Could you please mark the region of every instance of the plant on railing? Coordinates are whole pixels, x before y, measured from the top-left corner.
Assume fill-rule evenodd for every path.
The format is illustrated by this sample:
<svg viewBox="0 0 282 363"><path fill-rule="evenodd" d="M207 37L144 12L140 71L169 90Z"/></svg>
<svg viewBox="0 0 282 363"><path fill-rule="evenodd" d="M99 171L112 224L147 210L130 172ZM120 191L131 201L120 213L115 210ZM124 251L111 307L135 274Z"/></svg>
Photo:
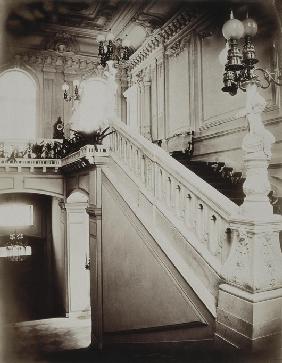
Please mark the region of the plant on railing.
<svg viewBox="0 0 282 363"><path fill-rule="evenodd" d="M77 151L82 147L86 145L94 145L96 151L98 151L97 145L102 145L103 141L104 138L109 135L113 133L113 131L107 132L110 128L111 127L108 127L103 130L99 129L94 131L90 133L82 132L84 131L71 130L73 133L72 137L67 139L64 139L58 154L59 158L63 158L70 154L71 154Z"/></svg>
<svg viewBox="0 0 282 363"><path fill-rule="evenodd" d="M72 130L72 136L69 138L65 138L60 141L58 140L43 140L39 142L31 143L32 142L27 143L17 144L9 141L0 143L0 159L5 159L6 162L13 163L17 162L17 159L61 159L77 151L82 147L86 145L94 145L96 151L98 151L97 145L102 145L104 138L112 133L108 127L103 130L99 129L89 133L81 131Z"/></svg>

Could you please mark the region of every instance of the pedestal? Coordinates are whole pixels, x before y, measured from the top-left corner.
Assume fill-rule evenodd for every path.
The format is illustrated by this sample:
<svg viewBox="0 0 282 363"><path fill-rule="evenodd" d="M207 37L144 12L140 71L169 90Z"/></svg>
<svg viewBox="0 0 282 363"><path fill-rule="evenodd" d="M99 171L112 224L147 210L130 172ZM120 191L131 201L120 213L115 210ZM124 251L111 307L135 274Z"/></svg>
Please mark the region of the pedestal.
<svg viewBox="0 0 282 363"><path fill-rule="evenodd" d="M255 84L250 84L247 89L247 118L249 126L249 133L244 137L242 146L246 173L246 178L243 189L246 196L238 214L230 222L230 228L232 232L232 241L230 253L222 268L222 275L225 281L219 288L218 304L215 335L220 339L228 342L236 347L251 350L281 349L281 327L282 283L282 257L279 239L279 233L282 228L282 217L274 214L268 195L271 190L268 175L268 164L271 158L271 146L275 140L272 134L264 127L261 116L265 106L265 101L258 93Z"/></svg>

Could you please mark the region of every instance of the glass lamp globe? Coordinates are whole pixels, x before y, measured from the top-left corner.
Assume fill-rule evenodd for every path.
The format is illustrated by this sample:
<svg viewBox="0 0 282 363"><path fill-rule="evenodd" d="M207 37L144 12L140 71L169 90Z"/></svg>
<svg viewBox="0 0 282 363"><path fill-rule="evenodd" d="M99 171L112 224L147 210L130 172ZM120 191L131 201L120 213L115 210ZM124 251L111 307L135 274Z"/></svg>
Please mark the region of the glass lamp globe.
<svg viewBox="0 0 282 363"><path fill-rule="evenodd" d="M99 43L100 42L104 42L105 40L105 36L104 36L101 34L100 33L97 37L97 42Z"/></svg>
<svg viewBox="0 0 282 363"><path fill-rule="evenodd" d="M64 84L62 86L62 90L64 91L68 91L69 90L69 86L65 81Z"/></svg>
<svg viewBox="0 0 282 363"><path fill-rule="evenodd" d="M129 47L130 46L130 42L128 38L126 37L123 41L122 43L123 47Z"/></svg>
<svg viewBox="0 0 282 363"><path fill-rule="evenodd" d="M226 45L221 51L218 56L219 62L223 67L225 65L227 61L228 49L228 43L226 43Z"/></svg>
<svg viewBox="0 0 282 363"><path fill-rule="evenodd" d="M111 31L107 34L106 39L108 41L113 41L114 39L114 35Z"/></svg>
<svg viewBox="0 0 282 363"><path fill-rule="evenodd" d="M225 38L225 39L229 40L230 39L234 39L238 40L243 37L244 33L244 27L243 23L239 20L234 18L233 14L231 11L230 19L223 25L222 29L222 33Z"/></svg>
<svg viewBox="0 0 282 363"><path fill-rule="evenodd" d="M254 19L250 18L247 17L246 19L242 21L242 23L244 27L244 35L247 36L254 37L256 34L258 29L256 21Z"/></svg>
<svg viewBox="0 0 282 363"><path fill-rule="evenodd" d="M74 87L78 87L79 85L79 80L74 80L73 83Z"/></svg>

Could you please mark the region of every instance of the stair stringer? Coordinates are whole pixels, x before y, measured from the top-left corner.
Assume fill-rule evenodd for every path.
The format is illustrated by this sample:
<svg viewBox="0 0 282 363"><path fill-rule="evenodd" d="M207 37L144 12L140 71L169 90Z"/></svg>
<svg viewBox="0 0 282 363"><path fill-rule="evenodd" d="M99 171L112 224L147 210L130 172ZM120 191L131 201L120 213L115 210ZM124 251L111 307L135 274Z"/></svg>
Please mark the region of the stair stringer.
<svg viewBox="0 0 282 363"><path fill-rule="evenodd" d="M175 341L180 340L195 340L212 339L216 312L216 299L198 277L189 264L172 246L173 241L168 241L164 242L165 237L151 225L146 222L138 212L138 208L129 198L128 188L123 189L111 167L103 170L102 185L103 200L105 200L105 193L110 194L115 203L117 203L123 214L134 228L144 244L157 263L169 278L170 282L174 287L185 303L197 317L197 321L172 324L171 321L166 324L165 322L158 326L150 326L128 327L124 329L107 329L107 311L109 308L104 309L104 342L133 342L150 340L150 342L155 341L171 340ZM217 286L221 278L213 270L212 274L214 279L213 283ZM103 221L107 220L107 215L103 207ZM104 225L103 223L102 231L103 237L105 234ZM201 256L198 256L204 264L205 263ZM210 266L205 267L210 271Z"/></svg>

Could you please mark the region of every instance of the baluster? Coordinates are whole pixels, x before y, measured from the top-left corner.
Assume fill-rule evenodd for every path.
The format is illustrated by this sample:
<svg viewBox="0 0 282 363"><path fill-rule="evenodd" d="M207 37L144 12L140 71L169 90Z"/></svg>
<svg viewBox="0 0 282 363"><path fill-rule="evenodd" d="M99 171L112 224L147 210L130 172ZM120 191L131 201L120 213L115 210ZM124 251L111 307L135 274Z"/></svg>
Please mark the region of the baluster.
<svg viewBox="0 0 282 363"><path fill-rule="evenodd" d="M214 255L216 255L220 254L221 250L220 249L220 234L222 225L220 216L218 214L211 210L209 214L209 248L210 252Z"/></svg>
<svg viewBox="0 0 282 363"><path fill-rule="evenodd" d="M161 168L159 166L158 171L158 184L156 190L158 194L157 198L160 200L162 199L163 189L163 172Z"/></svg>
<svg viewBox="0 0 282 363"><path fill-rule="evenodd" d="M205 226L205 208L203 202L200 200L197 201L196 218L196 231L199 238L201 242L204 242Z"/></svg>
<svg viewBox="0 0 282 363"><path fill-rule="evenodd" d="M146 175L145 160L146 158L144 154L142 152L142 155L140 159L140 170L142 183L145 185L146 183Z"/></svg>
<svg viewBox="0 0 282 363"><path fill-rule="evenodd" d="M168 176L167 181L167 200L166 198L167 206L170 207L171 207L171 199L172 195L171 191L172 187L172 181L170 176Z"/></svg>
<svg viewBox="0 0 282 363"><path fill-rule="evenodd" d="M117 155L119 152L119 135L120 134L116 133L115 144L115 151Z"/></svg>
<svg viewBox="0 0 282 363"><path fill-rule="evenodd" d="M153 192L153 174L153 163L148 157L147 159L146 167L147 171L147 189Z"/></svg>
<svg viewBox="0 0 282 363"><path fill-rule="evenodd" d="M131 143L130 146L128 154L128 158L129 166L130 170L132 170L134 165L133 166L134 158L133 150L133 146Z"/></svg>
<svg viewBox="0 0 282 363"><path fill-rule="evenodd" d="M140 154L138 149L136 147L135 158L135 171L138 177L140 174L140 163L139 154Z"/></svg>
<svg viewBox="0 0 282 363"><path fill-rule="evenodd" d="M184 222L187 227L192 229L196 226L194 226L193 209L193 205L194 199L190 192L187 192L184 199Z"/></svg>
<svg viewBox="0 0 282 363"><path fill-rule="evenodd" d="M128 152L128 143L126 139L124 143L123 159L126 165L128 165L128 156L127 158L128 154L127 156Z"/></svg>
<svg viewBox="0 0 282 363"><path fill-rule="evenodd" d="M176 187L175 200L175 206L177 218L178 216L180 219L181 213L181 204L180 206L181 201L180 197L181 197L182 190L180 185L178 183Z"/></svg>
<svg viewBox="0 0 282 363"><path fill-rule="evenodd" d="M119 157L122 161L122 156L123 144L123 140L122 136L120 136L119 143Z"/></svg>
<svg viewBox="0 0 282 363"><path fill-rule="evenodd" d="M164 203L165 204L166 204L167 198L167 186L166 173L163 169L162 174L162 192L161 199Z"/></svg>

